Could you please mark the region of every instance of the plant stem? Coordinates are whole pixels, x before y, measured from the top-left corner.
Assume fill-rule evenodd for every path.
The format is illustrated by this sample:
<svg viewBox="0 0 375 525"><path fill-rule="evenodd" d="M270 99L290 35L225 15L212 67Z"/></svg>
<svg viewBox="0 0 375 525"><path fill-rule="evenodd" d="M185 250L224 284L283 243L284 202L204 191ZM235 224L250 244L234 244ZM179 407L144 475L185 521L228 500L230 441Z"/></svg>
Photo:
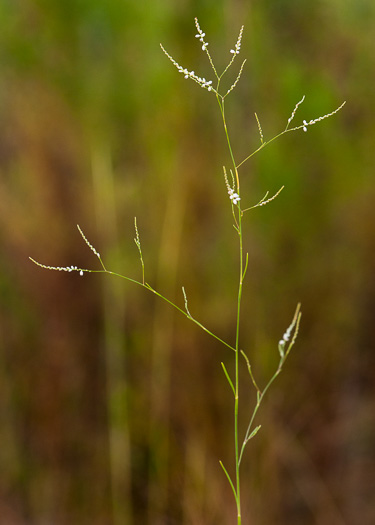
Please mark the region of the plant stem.
<svg viewBox="0 0 375 525"><path fill-rule="evenodd" d="M103 266L103 270L84 270L90 273L104 273L118 277L124 279L144 288L149 291L156 295L163 300L169 304L190 320L198 326L209 335L214 338L225 346L233 351L236 351L234 347L228 343L212 332L201 323L197 320L189 313L185 311L177 305L157 291L148 284L112 271L108 270ZM103 265L102 261L100 260L101 264Z"/></svg>
<svg viewBox="0 0 375 525"><path fill-rule="evenodd" d="M242 222L242 214L240 206L238 204L238 219L237 223L239 239L239 254L240 258L239 277L239 282L237 300L236 338L235 351L235 385L234 420L235 461L236 479L236 490L237 524L241 525L241 510L240 487L240 474L239 469L240 465L239 456L238 418L239 406L239 355L240 351L239 346L240 324L241 303L244 273L243 264L243 245ZM237 185L237 192L240 196L240 185L238 173L230 140L225 117L224 98L217 95L217 100L219 105L230 155L233 165L233 169Z"/></svg>
<svg viewBox="0 0 375 525"><path fill-rule="evenodd" d="M240 262L240 277L238 290L237 309L236 336L235 370L235 456L236 476L237 498L238 525L241 525L241 511L240 496L239 455L238 432L238 416L239 394L239 336L240 318L241 304L243 281L243 250L242 227L242 223L241 210L239 210L238 223ZM238 177L237 170L236 171L237 178Z"/></svg>

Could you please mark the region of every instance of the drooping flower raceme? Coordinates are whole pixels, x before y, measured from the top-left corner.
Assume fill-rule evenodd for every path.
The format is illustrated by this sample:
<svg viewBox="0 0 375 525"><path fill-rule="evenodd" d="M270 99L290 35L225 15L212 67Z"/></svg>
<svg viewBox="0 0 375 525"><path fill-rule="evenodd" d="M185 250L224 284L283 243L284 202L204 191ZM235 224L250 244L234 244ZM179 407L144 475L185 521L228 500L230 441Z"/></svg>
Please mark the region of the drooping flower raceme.
<svg viewBox="0 0 375 525"><path fill-rule="evenodd" d="M212 81L198 76L194 71L190 71L186 68L184 68L177 63L173 58L165 49L161 43L160 46L163 51L168 58L173 63L180 73L183 73L185 79L189 78L193 80L203 88L207 89L208 91L212 91L216 93L216 91L212 86Z"/></svg>

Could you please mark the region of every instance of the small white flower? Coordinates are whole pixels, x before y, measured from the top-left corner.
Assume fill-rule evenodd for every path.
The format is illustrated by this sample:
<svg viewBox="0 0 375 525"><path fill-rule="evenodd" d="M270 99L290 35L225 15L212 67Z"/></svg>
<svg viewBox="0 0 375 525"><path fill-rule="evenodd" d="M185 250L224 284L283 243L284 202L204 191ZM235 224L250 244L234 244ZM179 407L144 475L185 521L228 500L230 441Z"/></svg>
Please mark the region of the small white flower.
<svg viewBox="0 0 375 525"><path fill-rule="evenodd" d="M239 34L238 39L235 45L235 48L230 50L230 53L234 55L234 56L240 53L242 36L243 32L243 26L242 26ZM234 60L234 57L233 58Z"/></svg>
<svg viewBox="0 0 375 525"><path fill-rule="evenodd" d="M232 201L234 205L238 205L237 204L240 200L240 198L238 194L234 192L234 190L230 188L228 191L229 196L231 201Z"/></svg>
<svg viewBox="0 0 375 525"><path fill-rule="evenodd" d="M290 123L293 119L300 104L302 104L305 98L305 94L299 102L298 102L294 108L292 113L288 120L288 126Z"/></svg>
<svg viewBox="0 0 375 525"><path fill-rule="evenodd" d="M80 276L83 276L84 274L83 270L80 271Z"/></svg>
<svg viewBox="0 0 375 525"><path fill-rule="evenodd" d="M303 125L304 123L303 130L305 132L307 132L307 128L308 122L307 124L306 120L303 120Z"/></svg>

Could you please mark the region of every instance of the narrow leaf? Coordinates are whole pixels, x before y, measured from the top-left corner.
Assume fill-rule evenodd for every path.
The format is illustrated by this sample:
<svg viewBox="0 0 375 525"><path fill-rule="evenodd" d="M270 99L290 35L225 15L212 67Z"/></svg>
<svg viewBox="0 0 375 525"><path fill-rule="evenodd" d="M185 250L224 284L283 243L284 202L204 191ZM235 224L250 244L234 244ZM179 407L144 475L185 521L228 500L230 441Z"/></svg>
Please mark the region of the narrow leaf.
<svg viewBox="0 0 375 525"><path fill-rule="evenodd" d="M229 375L223 362L221 362L221 365L223 369L225 375L233 391L233 392L235 396L235 389L232 380L231 380Z"/></svg>
<svg viewBox="0 0 375 525"><path fill-rule="evenodd" d="M219 461L220 464L223 470L226 475L232 489L236 502L237 503L238 503L238 499L236 491L233 483L227 471L222 462L223 461Z"/></svg>

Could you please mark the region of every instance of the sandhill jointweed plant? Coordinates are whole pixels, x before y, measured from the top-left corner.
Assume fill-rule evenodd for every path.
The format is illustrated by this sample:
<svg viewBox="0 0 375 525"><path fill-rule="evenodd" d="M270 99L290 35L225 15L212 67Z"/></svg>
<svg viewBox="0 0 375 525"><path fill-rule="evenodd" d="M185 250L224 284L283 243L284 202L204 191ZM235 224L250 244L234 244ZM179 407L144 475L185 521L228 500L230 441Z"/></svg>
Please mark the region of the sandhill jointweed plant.
<svg viewBox="0 0 375 525"><path fill-rule="evenodd" d="M86 273L103 273L122 278L144 288L168 303L191 321L234 353L235 360L233 372L229 372L225 364L220 363L234 398L234 475L230 475L227 468L220 462L234 495L237 512L237 525L241 525L242 519L241 507L240 468L246 446L260 429L260 425L254 426L255 418L267 391L280 373L297 337L301 316L300 305L298 305L291 323L278 343L279 362L274 373L265 386L260 387L256 380L249 360L245 352L240 346L240 334L241 304L244 281L248 266L248 254L244 252L243 241L243 219L245 213L258 207L268 204L276 198L284 188L284 185L272 196L268 198L268 193L256 204L243 206L240 182L239 168L254 155L273 141L289 132L302 130L306 132L309 127L337 113L343 106L345 102L335 110L322 116L308 120L303 120L301 124L291 127L292 122L305 96L296 104L283 130L268 140L264 136L260 121L255 112L255 116L260 138L260 145L242 160L238 161L235 156L226 121L225 108L226 99L233 91L240 79L246 60L242 62L234 82L224 93L221 89L221 81L240 53L243 31L242 27L234 47L230 52L230 59L223 72L219 74L209 51L209 45L197 19L194 19L197 31L196 37L199 41L213 71L213 80L207 80L191 70L183 67L160 45L164 53L185 79L191 79L216 98L221 115L226 140L231 160L229 171L223 166L224 181L227 190L236 233L238 241L239 261L236 318L236 327L232 342L225 341L206 327L190 313L187 295L184 287L182 287L182 306L177 305L155 289L146 280L140 237L136 220L134 220L135 234L134 240L138 250L141 266L141 278L135 279L107 269L99 253L87 239L81 228L77 226L84 241L101 263L99 269L80 268L76 266L60 267L44 265L30 258L34 263L44 269L71 272L78 272L82 276ZM249 416L245 435L239 435L239 409L240 405L239 378L240 359L248 369L250 380L256 392L256 402L252 412Z"/></svg>

